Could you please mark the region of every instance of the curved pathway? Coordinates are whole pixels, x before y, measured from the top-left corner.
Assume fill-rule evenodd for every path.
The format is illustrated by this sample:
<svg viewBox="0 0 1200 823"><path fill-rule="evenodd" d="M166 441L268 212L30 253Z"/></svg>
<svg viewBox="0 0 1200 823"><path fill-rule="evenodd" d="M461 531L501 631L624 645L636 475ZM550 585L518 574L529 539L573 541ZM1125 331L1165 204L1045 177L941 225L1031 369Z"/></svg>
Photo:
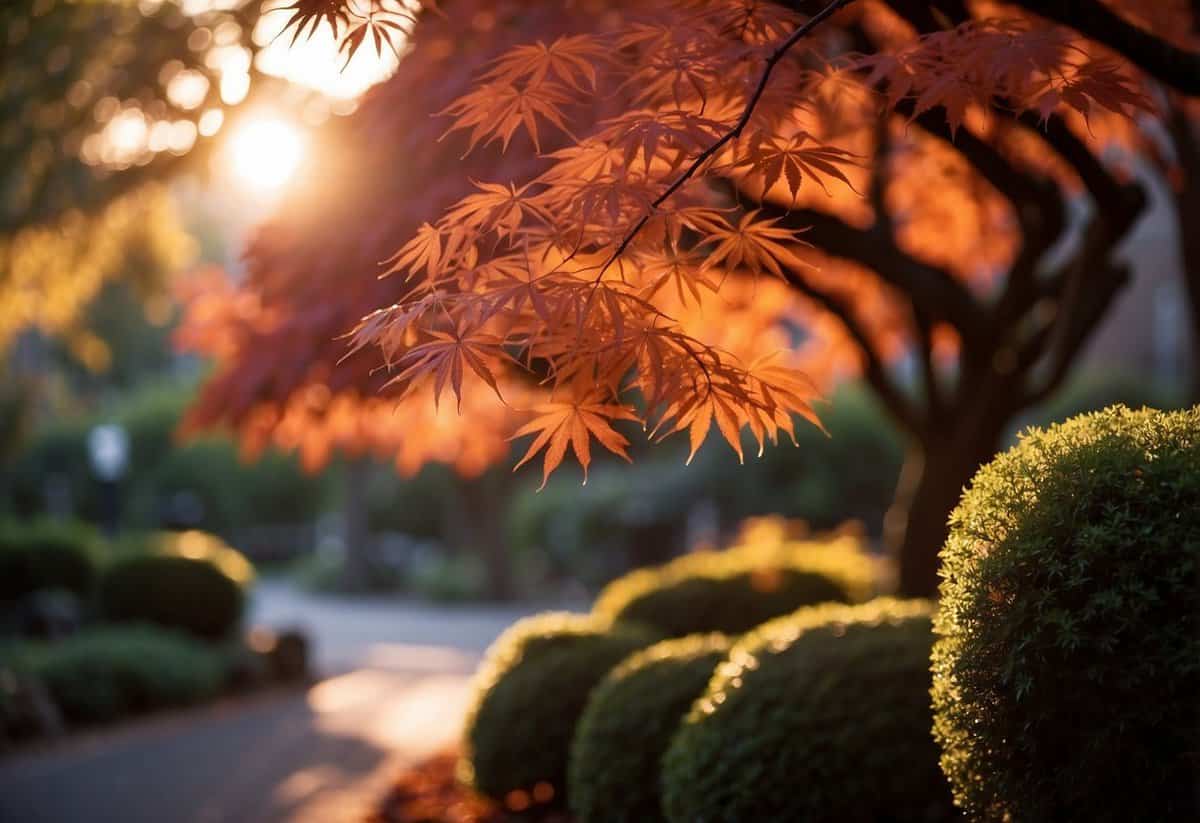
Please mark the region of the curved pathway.
<svg viewBox="0 0 1200 823"><path fill-rule="evenodd" d="M273 627L304 626L314 642L315 667L328 678L305 690L260 695L74 738L42 750L13 753L0 760L0 820L4 823L329 823L360 820L399 767L447 745L456 737L467 698L469 675L483 651L500 630L535 607L442 607L403 600L315 597L278 582L266 581L255 592L252 622Z"/></svg>

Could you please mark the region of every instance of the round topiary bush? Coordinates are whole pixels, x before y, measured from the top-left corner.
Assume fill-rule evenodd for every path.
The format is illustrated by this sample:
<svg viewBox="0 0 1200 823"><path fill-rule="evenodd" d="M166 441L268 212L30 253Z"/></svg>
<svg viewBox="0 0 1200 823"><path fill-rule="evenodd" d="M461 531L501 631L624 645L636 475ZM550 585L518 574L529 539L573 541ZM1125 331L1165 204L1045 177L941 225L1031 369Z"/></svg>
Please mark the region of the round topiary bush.
<svg viewBox="0 0 1200 823"><path fill-rule="evenodd" d="M0 524L0 602L17 601L37 591L66 590L84 600L91 595L96 576L95 560L96 540L94 533L82 525L60 524L47 521L20 523L8 521Z"/></svg>
<svg viewBox="0 0 1200 823"><path fill-rule="evenodd" d="M715 668L729 650L730 640L722 634L707 634L663 641L632 655L611 672L592 693L575 733L568 770L568 782L571 810L581 823L653 823L664 820L659 793L659 763L672 737L694 700L705 690Z"/></svg>
<svg viewBox="0 0 1200 823"><path fill-rule="evenodd" d="M195 541L180 543L178 535L164 538L153 553L131 553L117 559L103 572L98 589L99 608L106 618L115 622L146 622L183 630L202 638L214 640L227 637L238 625L244 606L243 584L248 578L248 563L239 555L219 541L212 546ZM240 564L231 556L237 554Z"/></svg>
<svg viewBox="0 0 1200 823"><path fill-rule="evenodd" d="M668 820L680 823L739 821L835 821L853 823L940 821L955 819L950 790L938 766L938 751L931 734L929 652L932 644L931 603L883 599L856 606L832 604L809 608L768 623L737 642L679 728L662 762L663 807Z"/></svg>
<svg viewBox="0 0 1200 823"><path fill-rule="evenodd" d="M855 538L841 537L827 541L750 544L715 552L692 552L659 567L636 570L610 583L597 598L593 612L612 620L637 622L652 626L670 637L707 632L742 634L769 619L790 613L800 607L825 602L853 602L869 596L875 581L875 566Z"/></svg>
<svg viewBox="0 0 1200 823"><path fill-rule="evenodd" d="M941 762L959 802L976 820L1200 820L1200 516L1200 408L1171 413L1115 407L1022 435L1019 444L979 471L951 519L951 533L943 552L942 604L933 655L935 735L945 750Z"/></svg>
<svg viewBox="0 0 1200 823"><path fill-rule="evenodd" d="M593 687L622 659L660 638L645 628L616 624L584 615L550 613L519 620L493 643L475 678L476 697L465 726L463 755L459 768L460 778L480 792L518 811L533 805L565 806L565 782L569 748L574 729Z"/></svg>

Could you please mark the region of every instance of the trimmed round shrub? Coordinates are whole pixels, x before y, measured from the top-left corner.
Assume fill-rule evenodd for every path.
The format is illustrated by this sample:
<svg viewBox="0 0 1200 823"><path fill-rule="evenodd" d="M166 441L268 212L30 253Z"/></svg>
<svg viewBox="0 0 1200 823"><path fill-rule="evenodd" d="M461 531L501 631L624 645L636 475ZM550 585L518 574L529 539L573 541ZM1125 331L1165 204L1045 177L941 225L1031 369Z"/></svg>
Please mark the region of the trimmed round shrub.
<svg viewBox="0 0 1200 823"><path fill-rule="evenodd" d="M942 604L933 654L935 735L944 750L942 764L959 802L975 820L1200 820L1200 550L1200 407L1173 413L1115 407L1042 430L1030 429L1015 446L979 471L951 519L951 532L943 553Z"/></svg>
<svg viewBox="0 0 1200 823"><path fill-rule="evenodd" d="M509 809L520 810L534 804L562 807L566 802L566 773L570 742L591 690L612 668L630 654L661 639L645 628L618 624L583 615L549 613L520 620L503 633L489 649L475 680L476 697L465 726L463 756L459 765L459 777L481 793L504 803Z"/></svg>
<svg viewBox="0 0 1200 823"><path fill-rule="evenodd" d="M721 551L692 552L659 567L636 570L610 583L597 598L593 612L612 620L637 622L652 626L671 638L712 631L739 635L770 619L790 613L800 607L826 602L850 602L865 599L874 587L875 566L855 538L841 537L827 541L748 544Z"/></svg>
<svg viewBox="0 0 1200 823"><path fill-rule="evenodd" d="M91 595L96 576L95 560L96 538L90 530L81 525L40 521L21 523L11 522L0 523L0 602L17 601L37 591L56 589L68 591L83 599Z"/></svg>
<svg viewBox="0 0 1200 823"><path fill-rule="evenodd" d="M667 819L676 823L740 821L835 821L853 823L940 821L956 819L949 788L938 766L938 750L931 734L929 652L933 641L930 602L882 599L855 606L836 604L807 608L764 625L736 643L674 736L662 765L663 806Z"/></svg>
<svg viewBox="0 0 1200 823"><path fill-rule="evenodd" d="M712 678L713 670L729 650L730 640L722 634L707 634L663 641L631 656L610 673L592 693L575 733L569 764L568 781L571 810L581 823L653 823L664 820L659 793L659 763L684 715Z"/></svg>
<svg viewBox="0 0 1200 823"><path fill-rule="evenodd" d="M230 546L222 539L210 533L197 530L175 532L159 532L150 534L149 550L155 553L206 561L218 568L222 573L243 587L253 582L254 576L254 567L243 554Z"/></svg>
<svg viewBox="0 0 1200 823"><path fill-rule="evenodd" d="M32 643L22 646L14 655L18 668L40 680L68 720L78 723L102 722L126 715L160 708L190 704L218 695L223 684L225 666L220 653L205 644L181 634L148 626L128 626L88 630L53 644Z"/></svg>
<svg viewBox="0 0 1200 823"><path fill-rule="evenodd" d="M171 628L181 629L201 638L216 640L229 636L238 625L244 606L243 584L250 579L250 566L239 554L216 539L188 538L190 534L163 536L152 553L129 553L116 560L104 571L99 584L98 599L101 613L113 622L147 622Z"/></svg>

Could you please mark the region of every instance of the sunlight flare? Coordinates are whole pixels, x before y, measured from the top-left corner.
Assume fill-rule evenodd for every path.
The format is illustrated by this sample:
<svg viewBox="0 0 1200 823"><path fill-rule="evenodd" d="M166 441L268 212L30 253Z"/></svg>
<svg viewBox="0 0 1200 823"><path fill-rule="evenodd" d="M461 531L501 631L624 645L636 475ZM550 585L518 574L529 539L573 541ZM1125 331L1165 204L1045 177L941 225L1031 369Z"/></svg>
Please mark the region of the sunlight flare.
<svg viewBox="0 0 1200 823"><path fill-rule="evenodd" d="M304 155L305 141L299 129L287 121L274 117L258 117L243 121L230 137L229 152L231 168L239 182L250 190L265 193L277 190L290 180L297 170Z"/></svg>

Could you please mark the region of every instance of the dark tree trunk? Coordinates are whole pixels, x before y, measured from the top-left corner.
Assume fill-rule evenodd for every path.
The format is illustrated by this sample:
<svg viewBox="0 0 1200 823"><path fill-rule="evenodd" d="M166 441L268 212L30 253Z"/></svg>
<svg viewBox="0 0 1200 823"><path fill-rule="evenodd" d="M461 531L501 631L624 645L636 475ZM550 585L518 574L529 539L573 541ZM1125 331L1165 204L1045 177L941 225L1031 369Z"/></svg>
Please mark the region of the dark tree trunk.
<svg viewBox="0 0 1200 823"><path fill-rule="evenodd" d="M1196 230L1200 222L1200 141L1190 120L1181 103L1175 102L1169 124L1179 165L1184 177L1176 193L1175 212L1176 224L1180 239L1184 284L1188 299L1190 345L1192 356L1190 362L1190 401L1200 404L1200 231Z"/></svg>
<svg viewBox="0 0 1200 823"><path fill-rule="evenodd" d="M939 554L948 534L948 518L977 469L994 455L1013 412L1006 407L990 408L978 404L974 414L967 409L947 416L936 437L912 446L904 464L893 503L884 520L884 543L894 562L897 593L909 597L937 597Z"/></svg>
<svg viewBox="0 0 1200 823"><path fill-rule="evenodd" d="M507 484L493 472L481 477L460 482L460 493L464 503L459 512L465 520L472 544L469 548L482 556L487 576L487 593L490 599L500 601L511 600L515 593L511 559L503 522L506 498L505 491Z"/></svg>
<svg viewBox="0 0 1200 823"><path fill-rule="evenodd" d="M359 591L367 587L369 580L368 567L369 563L368 550L369 532L367 520L367 487L371 463L365 458L354 458L346 461L344 468L343 533L344 553L340 584L343 589L349 591Z"/></svg>

